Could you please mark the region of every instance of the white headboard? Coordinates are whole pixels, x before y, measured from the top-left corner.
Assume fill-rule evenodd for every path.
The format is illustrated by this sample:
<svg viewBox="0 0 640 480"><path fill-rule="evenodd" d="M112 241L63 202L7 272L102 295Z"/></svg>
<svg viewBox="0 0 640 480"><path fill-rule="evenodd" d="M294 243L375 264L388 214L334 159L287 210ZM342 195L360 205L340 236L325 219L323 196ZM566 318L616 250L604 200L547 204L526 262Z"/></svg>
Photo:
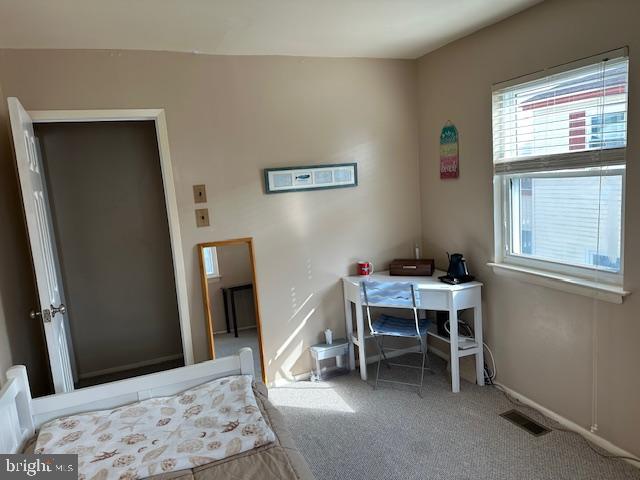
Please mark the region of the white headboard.
<svg viewBox="0 0 640 480"><path fill-rule="evenodd" d="M243 348L235 355L188 366L81 389L72 392L53 395L32 399L25 366L13 366L7 372L7 383L0 392L0 453L15 453L20 451L25 441L34 435L34 430L49 420L63 416L90 411L113 408L141 400L175 394L208 381L226 376L239 374L254 375L254 366L251 348Z"/></svg>
<svg viewBox="0 0 640 480"><path fill-rule="evenodd" d="M28 383L26 367L21 365L12 367L6 372L7 381L0 393L0 453L15 453L21 449L23 444L34 434L34 426L31 411L32 401Z"/></svg>

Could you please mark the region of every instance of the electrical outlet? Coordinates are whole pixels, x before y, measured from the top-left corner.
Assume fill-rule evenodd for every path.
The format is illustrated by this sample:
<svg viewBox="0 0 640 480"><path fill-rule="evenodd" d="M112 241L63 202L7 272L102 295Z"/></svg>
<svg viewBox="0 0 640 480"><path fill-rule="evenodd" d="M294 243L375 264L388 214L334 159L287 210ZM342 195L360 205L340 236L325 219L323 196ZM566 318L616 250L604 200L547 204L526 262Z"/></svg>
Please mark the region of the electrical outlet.
<svg viewBox="0 0 640 480"><path fill-rule="evenodd" d="M209 214L208 209L198 209L196 210L195 211L196 219L196 223L197 227L207 227L210 225Z"/></svg>
<svg viewBox="0 0 640 480"><path fill-rule="evenodd" d="M203 184L199 185L194 185L193 188L194 202L197 203L206 203L207 201L206 190L206 186Z"/></svg>

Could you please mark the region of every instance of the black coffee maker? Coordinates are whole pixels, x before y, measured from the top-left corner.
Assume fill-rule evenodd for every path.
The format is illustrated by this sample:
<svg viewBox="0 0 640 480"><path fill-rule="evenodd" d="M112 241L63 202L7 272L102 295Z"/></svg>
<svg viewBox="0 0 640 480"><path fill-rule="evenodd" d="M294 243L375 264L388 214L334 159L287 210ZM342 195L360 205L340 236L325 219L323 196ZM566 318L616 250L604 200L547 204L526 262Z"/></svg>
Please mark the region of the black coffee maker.
<svg viewBox="0 0 640 480"><path fill-rule="evenodd" d="M447 255L449 260L449 266L447 271L447 275L438 278L445 283L452 284L457 284L469 282L474 280L473 276L469 274L466 262L463 255L459 253L449 254L447 251Z"/></svg>

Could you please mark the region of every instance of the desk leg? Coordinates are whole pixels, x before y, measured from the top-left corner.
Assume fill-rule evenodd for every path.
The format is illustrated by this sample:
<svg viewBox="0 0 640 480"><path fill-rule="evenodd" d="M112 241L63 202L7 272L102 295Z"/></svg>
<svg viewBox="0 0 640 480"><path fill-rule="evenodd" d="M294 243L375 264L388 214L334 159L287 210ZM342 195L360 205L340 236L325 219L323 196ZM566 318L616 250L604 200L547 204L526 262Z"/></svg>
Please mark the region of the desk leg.
<svg viewBox="0 0 640 480"><path fill-rule="evenodd" d="M347 299L345 291L344 305L345 311L346 335L349 347L349 370L355 370L355 356L353 340L353 323L352 306L352 302Z"/></svg>
<svg viewBox="0 0 640 480"><path fill-rule="evenodd" d="M452 305L449 310L450 349L450 366L451 372L452 392L457 393L460 391L460 376L459 367L458 344L458 326L457 309ZM453 304L453 299L451 299L451 300Z"/></svg>
<svg viewBox="0 0 640 480"><path fill-rule="evenodd" d="M222 293L224 309L225 320L227 333L230 333L230 325L229 318L228 303L227 292L226 288L221 290Z"/></svg>
<svg viewBox="0 0 640 480"><path fill-rule="evenodd" d="M356 314L357 334L359 346L358 350L359 354L359 358L360 374L362 380L366 381L367 379L366 347L365 340L365 333L363 309L361 302L357 301L355 304Z"/></svg>
<svg viewBox="0 0 640 480"><path fill-rule="evenodd" d="M484 386L484 369L483 346L482 315L482 310L481 299L478 299L478 303L474 306L474 328L475 340L479 347L479 352L475 355L476 365L476 369L477 385Z"/></svg>
<svg viewBox="0 0 640 480"><path fill-rule="evenodd" d="M234 331L234 335L237 339L238 335L238 330L236 312L235 292L232 289L230 292L230 297L232 317L233 327Z"/></svg>

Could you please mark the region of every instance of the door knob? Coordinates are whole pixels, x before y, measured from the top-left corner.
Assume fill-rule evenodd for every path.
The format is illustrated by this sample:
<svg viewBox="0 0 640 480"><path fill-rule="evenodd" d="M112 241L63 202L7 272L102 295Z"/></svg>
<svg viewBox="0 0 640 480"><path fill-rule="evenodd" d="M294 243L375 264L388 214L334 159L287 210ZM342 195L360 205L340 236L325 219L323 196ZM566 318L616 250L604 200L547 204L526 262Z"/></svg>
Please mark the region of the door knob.
<svg viewBox="0 0 640 480"><path fill-rule="evenodd" d="M31 319L38 319L42 318L43 322L48 323L51 321L52 315L49 309L44 309L42 312L38 311L32 310L29 315ZM64 307L63 305L60 306Z"/></svg>
<svg viewBox="0 0 640 480"><path fill-rule="evenodd" d="M64 304L60 304L60 306L59 307L55 307L52 305L50 306L51 312L51 316L53 317L58 313L62 314L63 316L66 312L66 308Z"/></svg>

